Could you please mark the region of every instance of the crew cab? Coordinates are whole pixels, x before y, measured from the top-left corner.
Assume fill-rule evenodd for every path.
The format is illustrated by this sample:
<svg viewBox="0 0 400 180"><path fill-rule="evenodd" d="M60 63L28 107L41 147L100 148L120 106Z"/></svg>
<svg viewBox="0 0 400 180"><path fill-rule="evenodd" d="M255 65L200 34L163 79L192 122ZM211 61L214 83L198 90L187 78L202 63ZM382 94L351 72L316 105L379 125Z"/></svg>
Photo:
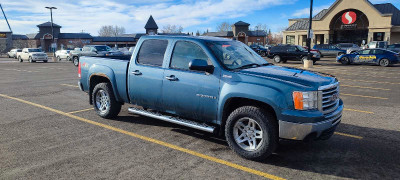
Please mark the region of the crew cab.
<svg viewBox="0 0 400 180"><path fill-rule="evenodd" d="M347 54L340 56L337 57L337 61L344 65L353 64L374 64L379 65L385 67L389 66L393 64L396 64L400 62L400 54L395 52L383 49L366 49L355 52L351 54Z"/></svg>
<svg viewBox="0 0 400 180"><path fill-rule="evenodd" d="M141 115L224 136L232 150L244 158L258 160L266 158L277 148L279 139L303 140L326 139L330 138L341 120L343 107L343 103L339 96L339 82L335 77L299 69L274 66L266 61L246 45L238 41L229 39L212 37L168 36L142 36L139 40L131 57L125 59L105 56L101 57L81 57L78 68L78 72L80 79L78 83L80 89L88 93L89 102L100 117L107 118L116 118L125 102L136 106L129 107L128 112Z"/></svg>
<svg viewBox="0 0 400 180"><path fill-rule="evenodd" d="M302 61L302 62L308 58L308 51L301 46L295 45L281 45L279 46L275 46L270 49L268 54L267 57L272 58L275 63L281 63L281 62L285 63L289 60ZM317 52L313 51L310 51L311 55L311 60L312 58L314 64L318 61L320 60L320 56Z"/></svg>
<svg viewBox="0 0 400 180"><path fill-rule="evenodd" d="M18 53L18 60L21 62L25 61L23 60L28 60L32 63L38 61L42 61L46 63L48 62L48 58L47 54L43 52L39 49L35 48L24 48L21 53Z"/></svg>

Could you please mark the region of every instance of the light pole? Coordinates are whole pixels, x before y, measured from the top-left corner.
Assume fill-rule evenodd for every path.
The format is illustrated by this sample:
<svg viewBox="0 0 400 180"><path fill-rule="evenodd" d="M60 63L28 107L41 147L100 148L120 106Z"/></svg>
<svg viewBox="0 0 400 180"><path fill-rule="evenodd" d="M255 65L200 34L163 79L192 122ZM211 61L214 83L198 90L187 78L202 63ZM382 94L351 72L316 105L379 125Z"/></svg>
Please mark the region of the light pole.
<svg viewBox="0 0 400 180"><path fill-rule="evenodd" d="M54 43L54 32L53 23L52 10L54 9L58 9L55 7L45 7L45 8L50 10L51 20L51 24L52 38L52 43L51 47L53 52L53 59L55 56L55 52L52 46Z"/></svg>
<svg viewBox="0 0 400 180"><path fill-rule="evenodd" d="M308 54L307 58L308 60L312 60L311 57L311 51L310 53L311 47L311 41L312 37L311 36L312 24L312 20L313 4L313 0L310 0L310 12L309 21L308 36L307 40Z"/></svg>

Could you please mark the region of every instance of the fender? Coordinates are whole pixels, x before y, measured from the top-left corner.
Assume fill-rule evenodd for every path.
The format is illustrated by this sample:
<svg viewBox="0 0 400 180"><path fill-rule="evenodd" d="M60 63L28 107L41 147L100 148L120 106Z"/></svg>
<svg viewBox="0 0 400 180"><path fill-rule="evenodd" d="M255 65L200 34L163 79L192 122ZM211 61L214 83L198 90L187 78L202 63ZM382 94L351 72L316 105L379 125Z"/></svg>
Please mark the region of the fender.
<svg viewBox="0 0 400 180"><path fill-rule="evenodd" d="M107 78L111 83L113 91L117 101L122 102L120 97L119 94L117 85L114 71L109 67L108 66L95 64L90 67L88 71L89 76L87 84L88 84L88 87L90 87L90 82L91 78L95 76L99 76Z"/></svg>
<svg viewBox="0 0 400 180"><path fill-rule="evenodd" d="M276 88L263 85L247 83L243 83L232 85L226 83L222 85L218 105L219 109L218 110L217 124L221 124L223 120L223 113L224 107L227 101L232 98L243 98L250 99L262 102L268 104L275 110L278 120L282 110L288 107L287 98L285 93L280 90ZM251 89L252 93L249 93L249 89Z"/></svg>

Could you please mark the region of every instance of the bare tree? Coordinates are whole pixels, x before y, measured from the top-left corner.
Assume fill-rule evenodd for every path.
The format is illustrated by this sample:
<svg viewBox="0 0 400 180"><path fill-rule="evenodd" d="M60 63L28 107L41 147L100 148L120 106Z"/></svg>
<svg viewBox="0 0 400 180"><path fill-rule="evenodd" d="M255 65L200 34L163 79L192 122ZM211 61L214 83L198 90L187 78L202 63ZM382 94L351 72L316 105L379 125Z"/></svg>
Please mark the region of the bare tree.
<svg viewBox="0 0 400 180"><path fill-rule="evenodd" d="M267 25L265 24L258 23L254 28L255 31L260 31L267 32L268 30Z"/></svg>
<svg viewBox="0 0 400 180"><path fill-rule="evenodd" d="M104 26L102 26L98 32L99 36L106 37L115 37L120 35L125 34L125 28L123 27L108 25Z"/></svg>
<svg viewBox="0 0 400 180"><path fill-rule="evenodd" d="M165 33L182 33L183 29L182 26L178 25L173 25L167 24L169 25L163 26L162 32Z"/></svg>
<svg viewBox="0 0 400 180"><path fill-rule="evenodd" d="M216 31L221 32L233 31L232 30L232 24L228 22L222 22L218 24L216 28Z"/></svg>

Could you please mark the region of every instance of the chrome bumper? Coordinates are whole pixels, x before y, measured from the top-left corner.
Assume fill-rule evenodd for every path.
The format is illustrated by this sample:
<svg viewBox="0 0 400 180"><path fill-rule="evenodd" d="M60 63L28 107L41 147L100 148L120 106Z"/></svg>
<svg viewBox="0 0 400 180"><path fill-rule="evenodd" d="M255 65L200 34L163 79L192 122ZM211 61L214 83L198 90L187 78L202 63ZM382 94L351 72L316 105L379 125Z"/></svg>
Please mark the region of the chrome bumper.
<svg viewBox="0 0 400 180"><path fill-rule="evenodd" d="M340 123L342 116L342 114L343 106L340 106L337 110L330 115L329 114L330 118L324 121L313 123L297 123L280 120L279 121L279 137L283 139L299 140L303 140L309 135L313 137L314 138L318 138L325 133L333 133L334 129Z"/></svg>

